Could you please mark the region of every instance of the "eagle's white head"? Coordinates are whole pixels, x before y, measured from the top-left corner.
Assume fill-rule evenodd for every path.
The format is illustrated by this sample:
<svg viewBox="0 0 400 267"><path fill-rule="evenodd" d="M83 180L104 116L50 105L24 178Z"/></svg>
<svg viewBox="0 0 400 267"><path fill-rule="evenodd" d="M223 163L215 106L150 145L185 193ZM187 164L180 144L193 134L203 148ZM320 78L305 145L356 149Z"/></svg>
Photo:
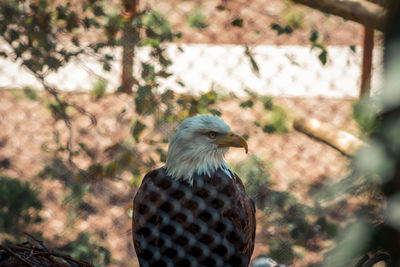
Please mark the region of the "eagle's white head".
<svg viewBox="0 0 400 267"><path fill-rule="evenodd" d="M167 155L166 166L167 174L176 179L186 179L191 185L193 182L193 177L195 174L212 176L214 172L220 168L228 170L228 167L224 159L224 156L230 147L243 147L248 153L248 147L246 141L240 136L232 132L227 124L223 120L216 116L202 115L185 119L176 129L175 133L172 137L169 146Z"/></svg>

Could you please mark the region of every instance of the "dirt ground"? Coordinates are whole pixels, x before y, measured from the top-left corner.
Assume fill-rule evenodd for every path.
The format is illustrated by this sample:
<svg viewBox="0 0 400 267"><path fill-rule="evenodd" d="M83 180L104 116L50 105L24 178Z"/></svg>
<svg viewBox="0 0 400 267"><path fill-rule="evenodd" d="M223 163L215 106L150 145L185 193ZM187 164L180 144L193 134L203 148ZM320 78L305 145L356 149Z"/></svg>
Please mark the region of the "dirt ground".
<svg viewBox="0 0 400 267"><path fill-rule="evenodd" d="M70 203L65 202L65 195L68 190L61 179L40 179L38 174L55 154L54 149L54 131L59 130L61 143L65 142L68 132L63 121L55 122L46 106L47 98L37 101L28 100L21 91L0 91L0 159L9 158L11 165L7 168L3 168L0 172L30 182L41 192L40 197L44 205L41 215L45 221L35 228L43 231L45 237L54 240L54 247L62 240L73 240L80 231L100 232L105 234L104 241L110 250L114 260L112 266L137 266L131 240L130 223L126 210L132 200L135 190L131 185L131 176L122 174L117 180L91 181L93 192L87 199L90 207L73 215L69 214ZM252 123L262 117L262 110L255 108L242 111L237 115L238 106L241 100L231 99L216 105L223 113L222 117L235 132L249 135L249 155L244 154L242 150L231 149L227 157L227 162L231 164L245 160L250 155L255 155L272 164L271 171L271 179L275 190L289 190L304 202L309 201L304 192L309 189L310 184L321 182L326 178L339 179L347 173L349 160L335 149L296 131L290 131L286 134L265 134ZM97 101L92 100L88 94L71 94L66 97L95 115L98 121L97 127L91 126L89 119L80 113L73 114L74 145L80 142L85 143L88 149L98 154L101 162L101 155L106 147L118 141L127 141L130 137L130 125L135 116L132 98L126 94L109 95ZM289 114L300 114L316 118L350 132L357 133L357 127L351 119L352 100L275 98L276 103L287 108ZM269 231L268 220L261 211L257 211L258 225L255 251L254 256L268 252L268 248L263 240ZM307 254L296 266L306 266L320 259L321 255L316 252ZM151 152L151 147L139 144L135 148L143 155ZM89 157L80 157L77 163L82 169L90 164ZM294 182L299 185L295 191L290 189ZM142 138L153 138L151 131ZM66 159L65 153L59 152L59 156ZM121 109L125 111L121 117Z"/></svg>

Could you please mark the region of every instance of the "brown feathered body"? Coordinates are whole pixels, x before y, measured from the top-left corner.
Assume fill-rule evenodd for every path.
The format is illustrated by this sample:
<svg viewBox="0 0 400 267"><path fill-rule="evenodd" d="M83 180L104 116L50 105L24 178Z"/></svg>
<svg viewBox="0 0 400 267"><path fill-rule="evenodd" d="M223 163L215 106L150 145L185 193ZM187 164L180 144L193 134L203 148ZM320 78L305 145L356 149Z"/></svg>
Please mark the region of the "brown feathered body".
<svg viewBox="0 0 400 267"><path fill-rule="evenodd" d="M144 178L134 200L133 207L133 239L140 266L232 266L237 267L248 266L254 249L255 233L255 210L254 203L247 195L242 182L238 176L228 169L218 169L211 177L206 175L195 175L192 185L183 179L175 179L167 175L165 168L159 168L147 174Z"/></svg>

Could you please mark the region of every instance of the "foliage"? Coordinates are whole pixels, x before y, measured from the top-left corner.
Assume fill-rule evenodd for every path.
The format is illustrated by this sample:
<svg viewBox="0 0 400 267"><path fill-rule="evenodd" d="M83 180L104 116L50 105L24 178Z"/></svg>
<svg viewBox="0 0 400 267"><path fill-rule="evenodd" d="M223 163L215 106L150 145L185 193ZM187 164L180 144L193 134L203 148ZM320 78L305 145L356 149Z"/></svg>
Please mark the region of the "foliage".
<svg viewBox="0 0 400 267"><path fill-rule="evenodd" d="M287 13L285 19L288 23L276 23L278 22L271 23L270 28L275 31L278 36L285 34L290 35L296 30L301 28L304 17L303 13L298 11L294 12L290 11L292 12ZM318 50L318 58L322 65L326 65L328 58L328 51L326 47L322 41L319 41L319 31L314 29L310 31L309 40L311 46L311 50ZM354 52L356 47L350 45L350 49Z"/></svg>
<svg viewBox="0 0 400 267"><path fill-rule="evenodd" d="M30 182L22 182L17 179L2 175L0 175L0 234L3 233L11 234L16 238L22 234L21 231L28 229L33 224L40 222L41 218L38 213L42 209L42 204L38 197L38 192L32 188Z"/></svg>
<svg viewBox="0 0 400 267"><path fill-rule="evenodd" d="M146 31L146 35L141 42L140 45L149 45L153 47L158 47L163 42L168 41L172 41L174 37L178 37L181 35L178 33L176 34L172 32L171 27L169 23L163 14L155 10L149 10L143 14L143 18L141 23L142 23ZM140 21L136 23L140 25ZM163 63L160 61L161 65Z"/></svg>
<svg viewBox="0 0 400 267"><path fill-rule="evenodd" d="M111 254L108 248L105 247L100 244L103 235L99 234L94 235L89 233L83 232L78 235L75 240L72 241L59 247L58 246L58 250L67 254L74 258L81 259L85 261L90 262L94 264L94 266L109 266L111 262Z"/></svg>
<svg viewBox="0 0 400 267"><path fill-rule="evenodd" d="M119 15L120 4L107 5L103 0L80 1L75 7L69 3L60 4L45 0L35 1L0 1L0 28L1 38L5 40L11 52L5 51L0 54L13 60L22 60L22 65L29 70L42 82L44 87L53 97L45 102L55 121L64 120L69 131L69 138L66 146L60 142L59 133L55 132L56 153L67 151L69 155L69 165L74 165L74 159L83 153L90 156L90 152L84 144L80 143L78 148L74 149L71 143L74 130L72 126L72 109L90 117L92 124L96 125L96 118L88 112L58 94L57 90L47 85L44 79L51 71L55 71L73 58L83 54L94 57L102 63L105 70L110 70L110 62L115 58L106 52L106 48L123 45L126 41L123 36L123 31L138 32L142 30L143 34L140 39L130 40L133 46L149 46L149 60L141 63L141 70L140 77L135 77L134 85L137 89L133 96L137 114L146 116L153 114L157 109L161 98L157 91L159 78L168 78L171 74L166 70L171 64L171 60L167 58L162 44L180 36L180 33L173 33L168 22L163 14L154 10L145 10L129 18ZM86 170L74 171L73 175L82 180L100 179L112 176L119 172L121 165L125 168L131 161L125 156L134 157L134 152L129 153L124 148L120 161L114 161L105 166L94 161ZM91 94L96 100L104 95L107 85L106 81L100 77L93 86ZM56 172L65 170L64 166L59 166L59 159L55 158L51 164L54 168L44 169L40 176L52 175L62 179L64 174L47 172ZM147 126L139 121L132 127L132 135L138 143L140 134ZM85 33L102 32L103 36L89 42L85 40ZM30 90L24 90L25 94L31 99L36 99L35 94ZM139 38L137 34L131 38ZM200 98L201 106L204 101ZM42 148L47 149L46 143ZM174 109L169 105L170 110Z"/></svg>
<svg viewBox="0 0 400 267"><path fill-rule="evenodd" d="M207 18L200 6L196 6L191 12L189 15L187 19L187 23L189 27L196 29L204 29L208 27L209 25L207 22Z"/></svg>
<svg viewBox="0 0 400 267"><path fill-rule="evenodd" d="M51 163L46 166L38 173L38 177L46 179L47 178L55 179L59 179L62 181L66 182L70 182L74 175L73 171L69 168L67 166L63 160L64 159L62 159L58 157L54 157L56 158L53 158Z"/></svg>
<svg viewBox="0 0 400 267"><path fill-rule="evenodd" d="M300 7L295 5L290 1L285 0L284 2L284 6L282 10L280 15L285 23L287 24L287 26L294 30L302 28L303 22L305 16Z"/></svg>
<svg viewBox="0 0 400 267"><path fill-rule="evenodd" d="M63 159L55 157L49 165L45 166L37 175L41 178L56 179L62 181L66 188L64 196L61 204L68 210L66 225L74 228L74 223L78 216L81 217L96 212L96 209L89 203L88 198L93 192L92 184L88 182L96 178L96 171L95 164L91 165L88 169L77 172L68 167L66 162ZM75 239L58 247L59 250L75 258L94 263L97 266L108 266L111 261L111 255L109 250L103 244L104 235L87 232L81 232ZM103 176L103 166L97 165Z"/></svg>
<svg viewBox="0 0 400 267"><path fill-rule="evenodd" d="M41 76L46 75L48 71L52 71L56 70L68 62L71 58L83 53L97 53L102 44L98 43L83 47L80 42L78 37L80 33L92 28L101 28L100 19L105 16L102 5L102 1L95 0L88 2L82 2L82 9L85 11L82 17L72 8L70 3L60 4L55 6L46 0L30 2L11 0L11 1L0 1L0 13L3 14L0 18L0 34L3 40L7 42L12 53L1 51L2 55L10 58L14 60L21 59L24 66L34 73ZM69 41L69 46L60 46L59 44L63 42L59 33L63 33L63 40L66 36ZM108 62L111 58L102 57L103 62Z"/></svg>
<svg viewBox="0 0 400 267"><path fill-rule="evenodd" d="M283 26L277 23L272 23L270 26L271 29L275 31L276 31L277 35L279 36L283 34L291 34L293 32L293 28L291 26L287 25Z"/></svg>
<svg viewBox="0 0 400 267"><path fill-rule="evenodd" d="M39 98L36 90L33 89L28 87L24 87L26 88L23 88L24 95L29 99L33 101L38 101L38 97Z"/></svg>
<svg viewBox="0 0 400 267"><path fill-rule="evenodd" d="M305 204L289 191L285 191L273 190L273 184L270 178L269 170L272 168L273 164L267 164L254 155L250 159L233 166L234 171L244 180L246 189L249 195L255 202L258 209L262 210L268 220L267 220L273 230L267 234L265 242L269 245L271 257L281 263L291 263L297 258L303 257L307 251L318 251L321 247L321 240L328 240L336 237L339 229L338 223L326 218L331 209L322 210L317 203L313 205L309 205Z"/></svg>
<svg viewBox="0 0 400 267"><path fill-rule="evenodd" d="M400 145L398 132L400 128L399 86L400 60L399 47L400 33L399 29L400 23L400 7L397 1L388 1L389 19L385 33L385 79L383 88L380 94L373 98L373 102L379 109L375 109L370 105L371 101L362 100L355 107L355 117L369 137L369 144L358 152L353 162L355 172L347 179L351 189L362 183L364 191L377 192L380 197L379 209L368 216L364 213L359 211L355 212L354 224L348 225L347 229L342 235L334 249L326 255L325 259L327 266L342 266L347 265L362 257L359 261L359 266L373 266L363 262L372 261L386 255L386 260L389 266L400 266L399 250L400 244L400 233L399 218L400 202L399 198L400 190L399 184L400 176ZM343 190L336 194L354 194L355 191ZM370 111L365 112L367 104ZM360 114L363 110L365 114Z"/></svg>
<svg viewBox="0 0 400 267"><path fill-rule="evenodd" d="M263 132L268 133L287 133L288 131L288 120L287 115L285 111L282 107L276 106L274 106L274 107L271 111L270 117L268 122L263 126Z"/></svg>
<svg viewBox="0 0 400 267"><path fill-rule="evenodd" d="M72 205L72 207L78 209L86 205L85 197L89 191L90 187L89 184L84 184L80 181L75 178L76 176L75 172L68 167L64 160L58 157L55 157L50 164L46 166L38 173L38 177L45 179L56 179L62 181L65 186L67 187L63 202L64 205Z"/></svg>
<svg viewBox="0 0 400 267"><path fill-rule="evenodd" d="M376 129L376 122L375 118L376 108L374 108L375 104L371 99L367 97L363 97L358 102L354 104L353 109L353 117L361 129L362 133L366 136L368 136L373 133Z"/></svg>
<svg viewBox="0 0 400 267"><path fill-rule="evenodd" d="M250 65L251 63L252 70L255 75L259 76L260 72L259 67L255 59L254 58L253 54L247 45L245 48L245 53L244 53L246 57L250 60Z"/></svg>
<svg viewBox="0 0 400 267"><path fill-rule="evenodd" d="M33 1L13 1L0 1L0 35L7 45L0 54L15 61L20 60L22 66L29 70L43 85L45 89L52 95L53 99L48 101L48 107L52 113L55 120L64 120L72 136L70 109L73 109L90 117L92 124L96 124L96 118L80 107L64 99L58 94L57 90L46 83L46 76L62 67L72 59L84 54L95 58L102 63L105 70L110 70L113 56L106 52L106 48L124 45L127 41L134 46L150 46L149 54L150 61L142 62L141 77L134 79L134 86L138 87L135 96L136 109L139 114L149 114L155 112L155 92L158 85L157 80L172 75L166 70L172 61L165 56L165 49L161 46L165 42L170 42L181 34L172 33L169 23L161 13L153 10L145 10L126 19L115 11L120 9L118 4L109 5L105 8L106 3L102 0L81 1L75 6L70 3L58 4L47 0ZM93 87L92 93L95 98L99 98L104 94L107 84L102 80L98 80ZM85 34L99 32L102 37L89 42L85 40ZM127 40L123 32L132 32L137 33L143 31L142 37L137 34L129 35L131 39ZM69 142L64 148L68 150L72 147ZM69 150L71 159L73 152ZM35 98L31 93L29 97Z"/></svg>
<svg viewBox="0 0 400 267"><path fill-rule="evenodd" d="M137 143L140 141L140 138L142 134L146 127L147 126L138 119L133 123L132 130L132 135Z"/></svg>
<svg viewBox="0 0 400 267"><path fill-rule="evenodd" d="M274 104L273 98L270 96L261 96L251 92L247 91L249 97L245 100L240 103L240 107L245 108L253 108L256 104L261 103L264 109L263 115L262 119L254 122L254 125L260 127L264 133L271 134L277 133L278 134L283 134L289 132L289 124L290 124L287 112L284 108L278 105Z"/></svg>
<svg viewBox="0 0 400 267"><path fill-rule="evenodd" d="M101 98L105 95L108 83L108 81L102 78L98 78L95 82L93 86L91 91L91 95L96 99L100 99Z"/></svg>
<svg viewBox="0 0 400 267"><path fill-rule="evenodd" d="M300 12L291 12L293 13L289 13L284 16L284 20L287 21L287 26L288 26L293 29L298 29L302 28L302 26L304 18L304 14Z"/></svg>
<svg viewBox="0 0 400 267"><path fill-rule="evenodd" d="M323 66L324 65L327 63L328 53L328 52L325 46L322 42L318 41L319 37L319 33L317 30L313 30L310 35L309 38L309 40L311 44L311 50L316 49L320 50L319 51L319 53L318 57Z"/></svg>
<svg viewBox="0 0 400 267"><path fill-rule="evenodd" d="M270 180L269 168L261 159L256 156L252 156L251 158L244 163L233 166L234 171L241 177L244 179L245 183L246 191L249 195L255 202L256 206L261 209L265 207L267 195L266 192L268 192L270 187L272 183Z"/></svg>
<svg viewBox="0 0 400 267"><path fill-rule="evenodd" d="M48 110L51 112L52 116L55 121L62 120L66 120L64 119L69 118L70 110L71 110L68 103L64 99L60 98L57 99L59 100L52 100L48 101L47 106Z"/></svg>

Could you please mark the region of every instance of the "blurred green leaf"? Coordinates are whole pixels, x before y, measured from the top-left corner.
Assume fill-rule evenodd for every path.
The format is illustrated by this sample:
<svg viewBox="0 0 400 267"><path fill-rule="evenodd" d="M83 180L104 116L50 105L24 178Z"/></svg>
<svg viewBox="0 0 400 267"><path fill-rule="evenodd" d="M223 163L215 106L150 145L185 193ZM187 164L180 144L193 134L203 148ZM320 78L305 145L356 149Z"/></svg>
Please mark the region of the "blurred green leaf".
<svg viewBox="0 0 400 267"><path fill-rule="evenodd" d="M179 81L176 81L178 84L179 85L182 87L185 87L185 83L182 83L184 82L177 80Z"/></svg>
<svg viewBox="0 0 400 267"><path fill-rule="evenodd" d="M155 97L151 87L150 85L147 85L143 86L139 86L138 91L137 89L137 94L135 97L135 107L136 111L139 115L146 114L150 114L154 112L156 107L154 106L153 102Z"/></svg>
<svg viewBox="0 0 400 267"><path fill-rule="evenodd" d="M316 48L320 50L320 52L318 56L318 58L323 66L324 65L327 63L328 53L328 52L324 44L320 42L318 42L319 34L320 33L316 30L313 30L310 35L309 38L310 43L311 41L311 50L315 49Z"/></svg>
<svg viewBox="0 0 400 267"><path fill-rule="evenodd" d="M270 26L271 29L275 31L276 31L277 35L279 36L283 34L291 34L293 31L292 27L288 25L284 26L279 25L281 24L276 23L272 23Z"/></svg>
<svg viewBox="0 0 400 267"><path fill-rule="evenodd" d="M196 6L190 13L187 20L187 23L190 28L199 29L204 29L208 27L210 25L208 25L206 16L204 13L204 12L200 6Z"/></svg>
<svg viewBox="0 0 400 267"><path fill-rule="evenodd" d="M108 85L108 81L107 80L102 78L98 78L94 84L90 93L93 97L97 100L101 98L105 95L107 86Z"/></svg>
<svg viewBox="0 0 400 267"><path fill-rule="evenodd" d="M226 10L226 7L224 5L218 5L215 7L218 11L222 11Z"/></svg>
<svg viewBox="0 0 400 267"><path fill-rule="evenodd" d="M254 102L250 99L245 101L244 101L240 103L240 107L245 108L252 108L254 104Z"/></svg>
<svg viewBox="0 0 400 267"><path fill-rule="evenodd" d="M287 13L283 15L283 20L286 21L287 25L286 27L290 27L291 31L293 31L293 29L298 29L302 28L303 23L305 16L306 15L302 12L295 10L297 11L287 12Z"/></svg>
<svg viewBox="0 0 400 267"><path fill-rule="evenodd" d="M242 28L243 26L243 19L241 18L238 18L234 19L231 23L231 25L237 27Z"/></svg>
<svg viewBox="0 0 400 267"><path fill-rule="evenodd" d="M169 89L167 90L163 93L162 93L161 97L161 101L165 104L169 103L175 98L174 91L173 91Z"/></svg>
<svg viewBox="0 0 400 267"><path fill-rule="evenodd" d="M102 6L98 5L93 5L92 8L92 10L95 16L101 16L105 15L105 13Z"/></svg>
<svg viewBox="0 0 400 267"><path fill-rule="evenodd" d="M172 33L170 24L163 14L157 11L153 10L150 10L146 12L146 13L143 17L143 24L150 29L151 29L152 33L158 35L157 40L158 38L160 42L167 41L172 41L174 34Z"/></svg>
<svg viewBox="0 0 400 267"><path fill-rule="evenodd" d="M372 227L363 221L356 221L348 227L348 229L341 235L341 239L335 248L328 253L325 257L325 266L335 267L350 266L351 262L357 257L361 256L365 251L372 236Z"/></svg>
<svg viewBox="0 0 400 267"><path fill-rule="evenodd" d="M262 96L260 99L263 104L264 108L264 109L268 110L272 110L273 108L273 97L271 96Z"/></svg>
<svg viewBox="0 0 400 267"><path fill-rule="evenodd" d="M33 101L37 101L39 97L38 98L38 94L37 91L28 87L24 87L26 88L23 88L23 91L26 97L31 100Z"/></svg>
<svg viewBox="0 0 400 267"><path fill-rule="evenodd" d="M363 134L367 136L371 135L375 130L377 126L376 124L375 115L376 110L375 105L369 97L362 97L358 102L353 105L353 117L354 119L362 130Z"/></svg>
<svg viewBox="0 0 400 267"><path fill-rule="evenodd" d="M369 146L361 148L358 152L354 160L354 164L356 165L356 170L361 174L365 175L367 179L371 182L379 184L388 180L394 173L396 168L395 164L395 160L387 150L384 144L376 140L372 140Z"/></svg>
<svg viewBox="0 0 400 267"><path fill-rule="evenodd" d="M248 46L246 46L245 49L245 54L249 59L251 64L252 70L258 77L260 73L258 65L255 60Z"/></svg>
<svg viewBox="0 0 400 267"><path fill-rule="evenodd" d="M67 112L68 110L68 106L69 106L67 102L63 100L58 101L60 102L54 101L52 101L47 104L48 109L49 109L53 117L56 121L59 120L63 120L69 117Z"/></svg>
<svg viewBox="0 0 400 267"><path fill-rule="evenodd" d="M317 30L313 30L310 35L309 37L309 41L312 43L316 43L317 39L318 41L319 36L319 32Z"/></svg>
<svg viewBox="0 0 400 267"><path fill-rule="evenodd" d="M327 54L328 56L327 50L323 50L323 52L322 50L318 57L321 63L324 65L327 63Z"/></svg>
<svg viewBox="0 0 400 267"><path fill-rule="evenodd" d="M146 81L153 81L155 77L155 69L154 65L150 64L149 64L142 62L142 68L141 77Z"/></svg>
<svg viewBox="0 0 400 267"><path fill-rule="evenodd" d="M209 112L213 115L217 116L221 116L222 114L219 110L215 109L210 109Z"/></svg>
<svg viewBox="0 0 400 267"><path fill-rule="evenodd" d="M137 143L140 141L141 136L143 132L146 127L147 126L138 119L134 122L134 123L132 127L132 134L134 138Z"/></svg>
<svg viewBox="0 0 400 267"><path fill-rule="evenodd" d="M321 230L328 234L328 238L332 239L337 237L339 232L339 228L338 224L333 223L326 220L326 218L322 217L321 217L317 220L316 224L321 227Z"/></svg>
<svg viewBox="0 0 400 267"><path fill-rule="evenodd" d="M266 124L262 127L264 128L262 129L264 133L266 133L270 134L276 132L277 130L274 125L270 124Z"/></svg>
<svg viewBox="0 0 400 267"><path fill-rule="evenodd" d="M165 163L166 161L166 155L167 157L166 151L160 148L157 148L156 150L159 155L160 159L160 163L161 162Z"/></svg>

